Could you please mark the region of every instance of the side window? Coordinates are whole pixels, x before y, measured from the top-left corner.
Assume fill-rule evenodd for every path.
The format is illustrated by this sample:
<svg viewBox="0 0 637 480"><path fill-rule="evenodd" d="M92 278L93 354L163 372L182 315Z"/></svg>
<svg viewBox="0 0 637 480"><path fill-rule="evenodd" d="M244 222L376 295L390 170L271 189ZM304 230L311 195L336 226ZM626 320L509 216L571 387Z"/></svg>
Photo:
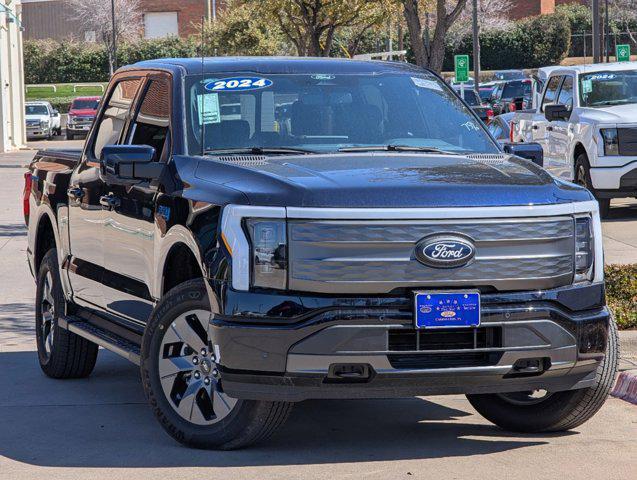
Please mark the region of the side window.
<svg viewBox="0 0 637 480"><path fill-rule="evenodd" d="M545 93L542 102L542 112L546 104L551 104L555 102L557 93L562 77L560 76L554 76L549 79Z"/></svg>
<svg viewBox="0 0 637 480"><path fill-rule="evenodd" d="M137 145L148 145L155 148L156 155L156 159L161 158L166 142L168 136L170 116L170 100L171 96L170 87L170 81L166 78L161 77L151 79L145 93L136 117L133 122L128 136L130 144Z"/></svg>
<svg viewBox="0 0 637 480"><path fill-rule="evenodd" d="M99 159L104 146L119 143L121 135L127 121L133 101L141 84L141 79L128 79L119 82L113 89L105 109L97 127L93 152L95 158Z"/></svg>
<svg viewBox="0 0 637 480"><path fill-rule="evenodd" d="M560 92L558 97L557 104L566 105L570 110L573 106L573 86L574 82L573 80L573 76L566 76L562 84Z"/></svg>

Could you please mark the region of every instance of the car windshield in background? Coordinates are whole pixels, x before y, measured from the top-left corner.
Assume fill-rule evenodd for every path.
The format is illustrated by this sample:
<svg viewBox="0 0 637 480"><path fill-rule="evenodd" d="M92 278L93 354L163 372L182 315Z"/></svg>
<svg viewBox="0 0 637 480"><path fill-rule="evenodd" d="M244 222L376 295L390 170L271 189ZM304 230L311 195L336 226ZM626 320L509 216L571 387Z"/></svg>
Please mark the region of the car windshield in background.
<svg viewBox="0 0 637 480"><path fill-rule="evenodd" d="M627 70L625 71L603 71L581 75L580 78L580 94L581 106L586 107L597 107L637 103L637 71L633 70Z"/></svg>
<svg viewBox="0 0 637 480"><path fill-rule="evenodd" d="M511 81L506 83L503 91L502 98L522 98L531 95L531 82L527 80L521 81Z"/></svg>
<svg viewBox="0 0 637 480"><path fill-rule="evenodd" d="M524 79L526 74L522 71L511 70L513 71L499 71L494 74L494 78L497 80L513 80Z"/></svg>
<svg viewBox="0 0 637 480"><path fill-rule="evenodd" d="M467 104L471 106L480 106L481 104L481 100L477 98L477 97L474 90L470 89L465 89L464 94L464 99ZM463 94L461 90L457 90L459 96L463 97Z"/></svg>
<svg viewBox="0 0 637 480"><path fill-rule="evenodd" d="M96 100L74 100L72 103L71 108L75 110L96 110L98 107L98 101Z"/></svg>
<svg viewBox="0 0 637 480"><path fill-rule="evenodd" d="M49 113L47 107L43 105L26 105L25 110L25 114L28 115L48 115Z"/></svg>
<svg viewBox="0 0 637 480"><path fill-rule="evenodd" d="M280 153L299 153L332 152L353 147L360 148L400 147L399 151L407 147L442 151L496 153L497 148L467 107L434 75L423 72L416 75L399 73L377 74L338 74L328 73L300 74L236 75L222 74L202 80L200 76L192 76L187 79L188 131L189 151L193 154L203 151L212 154L222 151Z"/></svg>

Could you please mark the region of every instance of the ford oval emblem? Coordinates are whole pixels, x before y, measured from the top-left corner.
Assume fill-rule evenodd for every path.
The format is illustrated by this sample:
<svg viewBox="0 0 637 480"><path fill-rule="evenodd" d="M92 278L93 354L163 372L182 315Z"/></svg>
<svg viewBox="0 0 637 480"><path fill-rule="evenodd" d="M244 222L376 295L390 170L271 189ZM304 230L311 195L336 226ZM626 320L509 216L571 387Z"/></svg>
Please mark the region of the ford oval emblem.
<svg viewBox="0 0 637 480"><path fill-rule="evenodd" d="M463 266L467 264L475 255L475 247L470 239L453 235L434 235L436 236L427 237L418 242L416 246L415 255L418 261L429 266L439 268L449 268Z"/></svg>

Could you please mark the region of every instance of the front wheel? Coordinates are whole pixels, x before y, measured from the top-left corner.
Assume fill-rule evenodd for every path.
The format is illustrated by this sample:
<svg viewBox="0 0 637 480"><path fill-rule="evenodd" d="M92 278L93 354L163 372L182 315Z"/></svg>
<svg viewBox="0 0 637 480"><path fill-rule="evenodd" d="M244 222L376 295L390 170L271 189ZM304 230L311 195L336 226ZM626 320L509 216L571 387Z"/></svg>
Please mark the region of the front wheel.
<svg viewBox="0 0 637 480"><path fill-rule="evenodd" d="M531 433L565 431L578 427L594 416L604 403L613 386L618 365L618 336L616 323L611 319L609 329L607 349L605 356L597 369L594 385L588 388L558 392L532 391L501 394L489 394L467 395L469 402L486 419L506 430Z"/></svg>
<svg viewBox="0 0 637 480"><path fill-rule="evenodd" d="M197 448L220 449L227 450L241 448L267 438L285 421L291 409L291 403L242 400L233 398L224 393L222 378L218 364L219 351L214 348L209 335L210 306L203 280L197 279L183 283L172 290L158 303L151 316L143 337L141 373L144 392L157 418L168 434L181 443Z"/></svg>
<svg viewBox="0 0 637 480"><path fill-rule="evenodd" d="M594 194L599 205L600 215L601 218L607 218L610 212L610 199L606 198L598 198L594 190L590 176L590 168L587 156L584 154L580 154L577 158L575 165L575 183L579 185L583 186L589 190Z"/></svg>

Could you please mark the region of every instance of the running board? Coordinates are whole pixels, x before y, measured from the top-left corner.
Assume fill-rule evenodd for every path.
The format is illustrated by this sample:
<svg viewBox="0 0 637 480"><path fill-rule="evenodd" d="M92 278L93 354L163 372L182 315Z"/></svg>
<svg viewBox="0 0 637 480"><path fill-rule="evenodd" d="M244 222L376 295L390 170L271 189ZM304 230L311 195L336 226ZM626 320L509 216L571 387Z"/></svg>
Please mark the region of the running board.
<svg viewBox="0 0 637 480"><path fill-rule="evenodd" d="M58 318L58 325L63 328L84 338L112 352L123 357L137 365L140 365L140 346L111 332L89 323L78 317L70 316L63 316Z"/></svg>

